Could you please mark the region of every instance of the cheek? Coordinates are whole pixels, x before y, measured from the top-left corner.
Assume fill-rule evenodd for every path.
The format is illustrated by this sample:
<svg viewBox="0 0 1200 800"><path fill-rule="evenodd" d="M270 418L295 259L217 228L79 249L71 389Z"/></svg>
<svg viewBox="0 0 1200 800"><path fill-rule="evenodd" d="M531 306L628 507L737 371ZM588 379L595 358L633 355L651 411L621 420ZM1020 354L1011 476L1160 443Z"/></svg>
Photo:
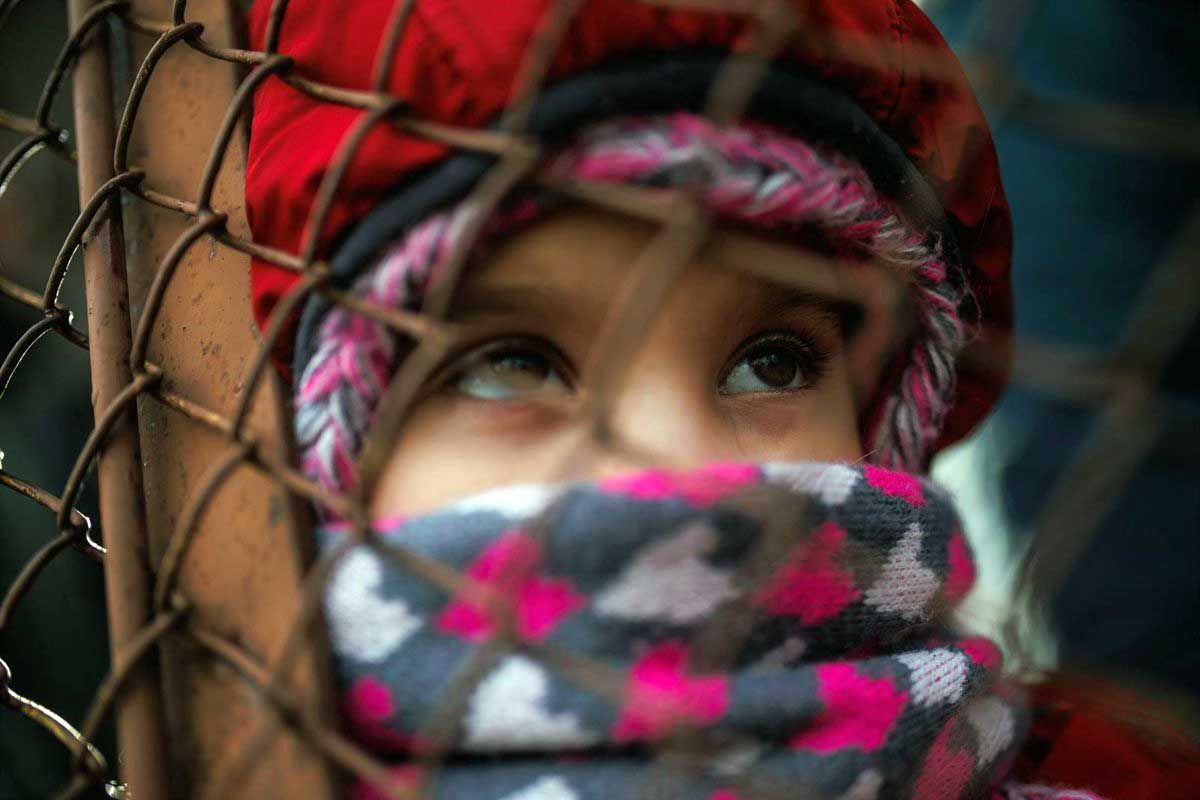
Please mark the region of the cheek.
<svg viewBox="0 0 1200 800"><path fill-rule="evenodd" d="M739 425L739 441L745 457L756 460L854 461L862 456L862 446L853 414L833 411L826 407L812 408L810 403L793 403L755 409L753 413L744 415Z"/></svg>
<svg viewBox="0 0 1200 800"><path fill-rule="evenodd" d="M862 457L862 444L857 425L857 414L844 358L839 355L833 359L820 385L798 393L726 399L726 417L735 430L742 456L754 460L856 461Z"/></svg>
<svg viewBox="0 0 1200 800"><path fill-rule="evenodd" d="M418 407L407 421L391 457L377 485L371 505L371 516L377 518L398 514L409 515L431 511L449 502L506 484L546 481L580 435L579 426L573 424L562 413L528 404L449 402L428 402Z"/></svg>

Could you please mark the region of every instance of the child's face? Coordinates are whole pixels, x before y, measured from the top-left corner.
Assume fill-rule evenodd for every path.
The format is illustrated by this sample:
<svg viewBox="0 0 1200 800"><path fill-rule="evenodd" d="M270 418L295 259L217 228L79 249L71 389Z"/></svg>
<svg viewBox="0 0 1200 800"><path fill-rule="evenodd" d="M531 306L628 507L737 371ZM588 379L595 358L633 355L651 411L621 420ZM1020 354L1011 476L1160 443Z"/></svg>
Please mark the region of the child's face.
<svg viewBox="0 0 1200 800"><path fill-rule="evenodd" d="M888 348L848 348L844 320L845 275L873 270L841 270L800 257L800 248L750 234L721 230L676 281L609 397L611 432L629 448L620 455L592 443L587 407L596 390L591 351L638 255L655 232L651 226L597 210L570 210L548 218L506 240L464 276L451 314L466 342L441 368L412 410L377 488L372 510L375 516L421 512L473 493L507 484L605 475L658 463L687 468L718 460L856 460L862 456L856 398L869 391ZM751 277L732 267L754 264L787 269L801 281L784 286ZM583 446L586 455L567 476L559 470ZM882 338L862 334L856 341Z"/></svg>

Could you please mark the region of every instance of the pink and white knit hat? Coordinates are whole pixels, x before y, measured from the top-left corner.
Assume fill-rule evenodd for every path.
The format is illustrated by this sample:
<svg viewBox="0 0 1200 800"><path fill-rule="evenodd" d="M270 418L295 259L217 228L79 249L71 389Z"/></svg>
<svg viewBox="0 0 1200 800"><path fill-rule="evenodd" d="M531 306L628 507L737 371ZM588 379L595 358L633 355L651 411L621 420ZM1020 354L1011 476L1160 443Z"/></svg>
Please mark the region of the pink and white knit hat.
<svg viewBox="0 0 1200 800"><path fill-rule="evenodd" d="M796 138L777 127L748 122L724 128L693 112L627 117L585 127L548 159L550 173L558 177L666 188L684 185L714 218L780 234L818 230L833 247L891 266L910 283L916 314L916 331L890 382L882 384L868 429L862 432L868 461L887 467L921 472L930 458L955 392L955 361L971 333L962 312L972 301L952 242L944 241L945 232L915 229L874 185L862 166L831 149ZM340 306L327 312L316 327L310 355L296 378L296 428L304 472L325 487L345 491L356 486L355 457L371 424L380 398L404 351L395 335L384 326ZM352 285L351 292L367 302L393 308L420 309L426 291L476 213L472 205L462 204L436 212L409 228ZM548 204L527 194L484 226L484 239L504 234L536 217Z"/></svg>

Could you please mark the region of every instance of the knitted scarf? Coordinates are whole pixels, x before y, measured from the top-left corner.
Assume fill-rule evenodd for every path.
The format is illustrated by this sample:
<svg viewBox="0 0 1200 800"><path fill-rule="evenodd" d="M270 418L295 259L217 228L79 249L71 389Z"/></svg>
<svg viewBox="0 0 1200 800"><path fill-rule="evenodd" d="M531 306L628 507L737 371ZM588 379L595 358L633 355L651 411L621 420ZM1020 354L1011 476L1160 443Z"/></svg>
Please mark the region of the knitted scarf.
<svg viewBox="0 0 1200 800"><path fill-rule="evenodd" d="M424 516L381 521L373 545L352 544L332 575L326 606L349 732L368 748L397 761L396 782L437 799L606 800L646 796L732 800L736 798L961 798L1001 791L999 781L1027 724L1020 696L999 678L1000 653L989 640L955 634L942 620L974 582L974 563L946 493L922 479L876 467L804 463L727 463L688 472L649 471L590 483L498 489ZM466 576L456 591L441 590L412 570L412 560L387 556L392 544ZM321 530L322 546L347 545L348 528L335 522ZM386 796L361 786L361 797Z"/></svg>

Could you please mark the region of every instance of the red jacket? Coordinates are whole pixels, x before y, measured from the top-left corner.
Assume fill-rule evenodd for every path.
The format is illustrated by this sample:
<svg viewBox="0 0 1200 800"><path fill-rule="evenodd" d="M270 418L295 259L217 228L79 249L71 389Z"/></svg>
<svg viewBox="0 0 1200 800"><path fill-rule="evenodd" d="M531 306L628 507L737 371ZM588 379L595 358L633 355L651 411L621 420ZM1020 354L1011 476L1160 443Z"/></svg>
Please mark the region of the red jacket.
<svg viewBox="0 0 1200 800"><path fill-rule="evenodd" d="M1013 772L1016 779L1038 784L1084 788L1111 800L1195 800L1200 797L1200 733L1196 719L1186 719L1175 704L1164 698L1136 693L1115 683L1077 674L1063 674L1033 688L1033 727Z"/></svg>

